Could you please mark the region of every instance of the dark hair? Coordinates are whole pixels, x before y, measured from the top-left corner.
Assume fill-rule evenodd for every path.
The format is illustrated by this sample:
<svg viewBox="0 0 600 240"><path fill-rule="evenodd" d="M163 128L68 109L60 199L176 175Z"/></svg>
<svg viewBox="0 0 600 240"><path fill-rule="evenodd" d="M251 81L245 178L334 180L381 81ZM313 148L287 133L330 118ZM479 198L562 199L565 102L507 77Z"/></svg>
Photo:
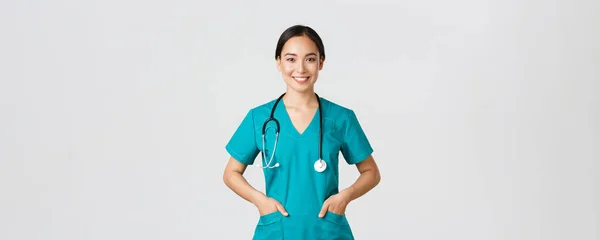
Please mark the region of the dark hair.
<svg viewBox="0 0 600 240"><path fill-rule="evenodd" d="M300 36L307 36L316 44L319 51L320 58L323 59L325 58L325 54L324 47L323 43L319 35L311 28L307 26L301 25L295 25L286 29L281 35L277 43L275 54L275 58L276 60L281 56L281 52L284 45L290 38Z"/></svg>

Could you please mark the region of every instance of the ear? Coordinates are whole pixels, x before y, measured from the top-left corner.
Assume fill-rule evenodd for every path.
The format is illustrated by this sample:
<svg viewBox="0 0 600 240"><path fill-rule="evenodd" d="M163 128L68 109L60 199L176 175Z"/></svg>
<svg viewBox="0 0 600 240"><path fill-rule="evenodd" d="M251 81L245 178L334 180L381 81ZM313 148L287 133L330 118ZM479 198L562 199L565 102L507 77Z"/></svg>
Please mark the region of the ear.
<svg viewBox="0 0 600 240"><path fill-rule="evenodd" d="M319 61L319 70L322 70L325 59L325 57L321 57Z"/></svg>
<svg viewBox="0 0 600 240"><path fill-rule="evenodd" d="M281 61L280 57L277 57L276 61L276 65L278 69L280 72L282 71L281 66Z"/></svg>

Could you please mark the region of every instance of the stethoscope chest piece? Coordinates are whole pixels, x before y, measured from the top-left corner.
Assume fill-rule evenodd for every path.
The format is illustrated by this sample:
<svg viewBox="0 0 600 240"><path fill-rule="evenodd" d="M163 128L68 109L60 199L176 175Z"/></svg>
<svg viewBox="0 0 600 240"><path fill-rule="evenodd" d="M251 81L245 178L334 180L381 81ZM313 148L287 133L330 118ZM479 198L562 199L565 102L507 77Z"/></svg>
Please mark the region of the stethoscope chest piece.
<svg viewBox="0 0 600 240"><path fill-rule="evenodd" d="M314 167L317 172L322 172L326 169L327 165L325 161L321 159L320 159L315 162Z"/></svg>

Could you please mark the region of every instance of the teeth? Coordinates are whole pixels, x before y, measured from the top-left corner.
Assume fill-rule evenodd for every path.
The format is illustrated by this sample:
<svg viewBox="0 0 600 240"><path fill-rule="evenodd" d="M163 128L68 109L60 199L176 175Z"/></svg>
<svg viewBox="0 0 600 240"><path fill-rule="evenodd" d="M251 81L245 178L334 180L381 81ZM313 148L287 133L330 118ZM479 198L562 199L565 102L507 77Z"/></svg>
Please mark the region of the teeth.
<svg viewBox="0 0 600 240"><path fill-rule="evenodd" d="M303 81L307 80L307 77L302 78L296 77L293 78L299 81Z"/></svg>

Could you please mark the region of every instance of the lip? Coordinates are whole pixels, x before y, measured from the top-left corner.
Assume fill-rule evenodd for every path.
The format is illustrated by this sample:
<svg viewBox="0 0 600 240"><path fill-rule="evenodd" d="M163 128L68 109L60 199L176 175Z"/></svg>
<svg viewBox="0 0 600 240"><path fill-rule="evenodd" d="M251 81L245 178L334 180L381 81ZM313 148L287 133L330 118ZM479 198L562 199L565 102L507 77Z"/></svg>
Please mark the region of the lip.
<svg viewBox="0 0 600 240"><path fill-rule="evenodd" d="M308 80L311 78L308 76L292 76L292 77L295 81L299 83L303 83L308 82Z"/></svg>

